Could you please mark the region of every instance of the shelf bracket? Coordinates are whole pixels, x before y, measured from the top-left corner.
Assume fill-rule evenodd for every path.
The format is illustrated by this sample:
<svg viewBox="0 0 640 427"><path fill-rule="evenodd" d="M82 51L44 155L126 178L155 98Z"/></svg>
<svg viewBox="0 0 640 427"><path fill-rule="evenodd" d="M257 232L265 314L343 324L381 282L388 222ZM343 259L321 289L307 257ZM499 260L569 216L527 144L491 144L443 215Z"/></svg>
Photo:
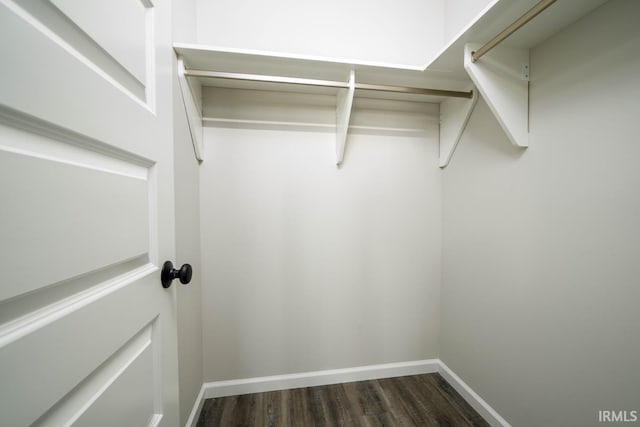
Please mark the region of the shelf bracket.
<svg viewBox="0 0 640 427"><path fill-rule="evenodd" d="M464 65L465 69L513 145L520 147L527 147L529 143L528 127L529 49L523 48L497 47L476 62L472 63L472 53L482 45L466 44L464 51Z"/></svg>
<svg viewBox="0 0 640 427"><path fill-rule="evenodd" d="M459 142L477 102L479 97L477 89L474 89L472 99L451 98L445 99L440 105L440 124L439 147L439 167L444 168L448 165Z"/></svg>
<svg viewBox="0 0 640 427"><path fill-rule="evenodd" d="M348 88L338 89L336 111L336 165L339 166L343 161L346 142L355 91L355 72L351 70Z"/></svg>
<svg viewBox="0 0 640 427"><path fill-rule="evenodd" d="M179 87L186 115L195 156L198 161L204 161L203 130L201 106L201 102L197 102L192 90L197 88L197 92L201 97L201 89L200 84L194 81L192 86L186 78L184 63L182 58L178 56L178 75Z"/></svg>

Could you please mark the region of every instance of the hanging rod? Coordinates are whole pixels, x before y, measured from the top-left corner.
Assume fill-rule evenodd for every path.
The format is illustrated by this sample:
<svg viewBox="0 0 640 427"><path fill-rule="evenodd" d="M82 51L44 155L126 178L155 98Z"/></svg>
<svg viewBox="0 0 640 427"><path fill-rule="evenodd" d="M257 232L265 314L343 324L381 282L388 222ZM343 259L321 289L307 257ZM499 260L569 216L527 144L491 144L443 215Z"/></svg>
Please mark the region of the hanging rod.
<svg viewBox="0 0 640 427"><path fill-rule="evenodd" d="M264 75L233 73L185 69L184 75L190 77L200 77L263 82L280 83L299 85L340 88L349 88L349 83L336 81L322 80ZM458 91L422 88L381 85L372 84L356 83L355 89L363 90L425 95L464 98L473 98L473 91Z"/></svg>
<svg viewBox="0 0 640 427"><path fill-rule="evenodd" d="M520 28L530 21L547 8L553 4L556 0L542 0L492 39L476 51L472 52L472 62L474 63L484 55Z"/></svg>

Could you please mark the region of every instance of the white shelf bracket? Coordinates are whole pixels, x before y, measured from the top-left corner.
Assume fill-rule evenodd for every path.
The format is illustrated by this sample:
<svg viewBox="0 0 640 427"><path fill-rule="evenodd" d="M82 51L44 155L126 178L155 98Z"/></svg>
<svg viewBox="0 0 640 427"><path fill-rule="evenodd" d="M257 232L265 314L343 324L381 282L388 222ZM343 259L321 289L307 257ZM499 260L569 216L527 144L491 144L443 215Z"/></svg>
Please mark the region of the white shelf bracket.
<svg viewBox="0 0 640 427"><path fill-rule="evenodd" d="M527 147L529 143L528 126L529 48L513 48L498 46L474 63L471 56L473 51L477 49L482 45L466 44L464 51L464 68L483 97L513 145L520 147Z"/></svg>
<svg viewBox="0 0 640 427"><path fill-rule="evenodd" d="M201 87L195 82L191 86L185 75L185 68L182 58L178 56L178 78L180 91L187 118L188 125L196 159L200 161L204 161L203 128L202 115L200 106L202 102L197 102L198 97L194 96L192 91L195 87L200 93Z"/></svg>
<svg viewBox="0 0 640 427"><path fill-rule="evenodd" d="M349 85L349 88L338 89L336 111L337 115L336 122L336 165L340 165L343 161L346 142L355 91L355 72L352 70L350 74Z"/></svg>
<svg viewBox="0 0 640 427"><path fill-rule="evenodd" d="M478 90L474 88L472 99L450 98L445 99L440 105L440 124L439 147L439 167L443 168L448 165L459 142L477 102L479 97Z"/></svg>

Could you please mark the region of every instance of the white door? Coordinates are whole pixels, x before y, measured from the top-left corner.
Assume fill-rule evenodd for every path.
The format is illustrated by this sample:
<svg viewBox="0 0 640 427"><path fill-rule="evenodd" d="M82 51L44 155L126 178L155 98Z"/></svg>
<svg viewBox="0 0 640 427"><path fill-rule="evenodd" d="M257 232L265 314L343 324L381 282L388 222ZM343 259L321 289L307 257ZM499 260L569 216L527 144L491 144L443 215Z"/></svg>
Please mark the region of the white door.
<svg viewBox="0 0 640 427"><path fill-rule="evenodd" d="M52 425L115 426L177 426L177 368L174 295L176 284L166 290L161 287L159 267L174 256L171 87L170 6L168 0L0 0L0 426Z"/></svg>

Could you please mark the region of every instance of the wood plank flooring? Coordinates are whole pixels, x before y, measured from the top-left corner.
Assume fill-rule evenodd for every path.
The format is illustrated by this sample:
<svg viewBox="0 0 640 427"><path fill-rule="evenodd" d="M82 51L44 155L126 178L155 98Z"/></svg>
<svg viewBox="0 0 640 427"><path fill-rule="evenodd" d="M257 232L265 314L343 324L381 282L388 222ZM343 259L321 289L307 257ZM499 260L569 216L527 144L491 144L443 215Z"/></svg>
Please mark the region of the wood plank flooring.
<svg viewBox="0 0 640 427"><path fill-rule="evenodd" d="M225 397L205 400L197 427L226 426L372 426L486 426L490 425L437 373L340 384Z"/></svg>

